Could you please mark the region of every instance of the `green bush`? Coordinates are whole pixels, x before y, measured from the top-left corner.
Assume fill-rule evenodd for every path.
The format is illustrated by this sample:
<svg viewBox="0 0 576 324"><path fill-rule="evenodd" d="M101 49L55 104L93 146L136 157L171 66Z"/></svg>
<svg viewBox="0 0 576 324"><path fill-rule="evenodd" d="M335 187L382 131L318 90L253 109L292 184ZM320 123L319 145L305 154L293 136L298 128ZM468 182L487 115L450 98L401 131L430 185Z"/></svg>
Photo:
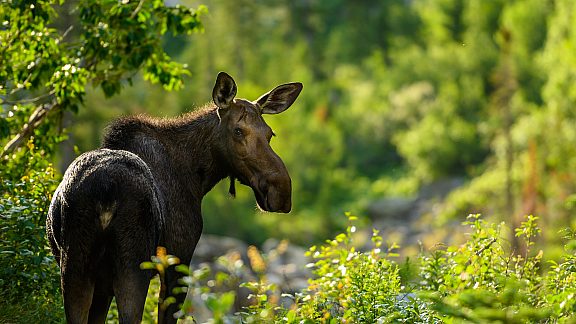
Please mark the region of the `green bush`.
<svg viewBox="0 0 576 324"><path fill-rule="evenodd" d="M313 246L307 253L315 261L308 265L315 276L309 280L308 289L294 295L281 295L277 288L266 281L265 275L260 271L257 280L241 284L251 290L251 304L235 314L223 315L221 308L207 307L214 310L214 323L222 323L232 321L251 323L481 323L489 322L504 323L574 323L576 319L576 236L574 231L565 231L566 249L561 259L543 264L544 251L534 251L535 241L540 233L537 223L538 217L530 216L514 231L524 246L521 255L511 250L505 236L505 224L488 223L478 215L470 215L465 223L470 229L468 240L460 245L447 246L420 253L415 269L409 270L414 264L397 262L396 245L383 246L383 240L375 230L372 239L373 247L366 251L357 251L353 241L356 230L354 223L356 217L348 215L350 225L345 232L319 246ZM200 293L207 294L212 304L227 293L221 290L203 289ZM219 272L213 276L224 282L231 275ZM250 260L257 258L259 263L267 257L249 252ZM288 307L277 296L292 299L292 304ZM231 300L225 306L230 307Z"/></svg>
<svg viewBox="0 0 576 324"><path fill-rule="evenodd" d="M59 269L49 249L45 233L45 220L51 197L58 183L54 170L45 157L45 152L35 150L34 143L29 141L28 150L18 153L23 155L20 159L11 161L11 165L1 172L2 181L0 195L0 223L2 235L0 241L0 301L0 321L28 323L33 322L59 322L64 317L59 287ZM12 165L19 161L20 165Z"/></svg>

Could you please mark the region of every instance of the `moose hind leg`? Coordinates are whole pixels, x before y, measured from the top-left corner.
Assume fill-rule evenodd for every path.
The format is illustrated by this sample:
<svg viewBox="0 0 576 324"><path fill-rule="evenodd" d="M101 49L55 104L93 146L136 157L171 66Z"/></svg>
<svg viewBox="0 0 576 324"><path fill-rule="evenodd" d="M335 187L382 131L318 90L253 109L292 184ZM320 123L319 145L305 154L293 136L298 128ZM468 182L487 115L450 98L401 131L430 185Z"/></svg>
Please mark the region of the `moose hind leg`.
<svg viewBox="0 0 576 324"><path fill-rule="evenodd" d="M147 273L141 270L140 273L136 272L126 273L128 274L117 275L114 284L114 291L116 298L120 323L141 323L149 283L149 277Z"/></svg>
<svg viewBox="0 0 576 324"><path fill-rule="evenodd" d="M137 201L125 202L125 205L120 208L116 217L115 240L116 252L114 270L113 287L121 323L140 323L142 316L150 280L153 274L151 270L144 270L139 267L141 263L150 260L155 251L155 232L150 213L151 209L147 202L142 203Z"/></svg>
<svg viewBox="0 0 576 324"><path fill-rule="evenodd" d="M88 323L91 324L101 323L105 323L107 316L108 311L113 297L104 294L100 294L95 292L93 296L91 307L90 307Z"/></svg>
<svg viewBox="0 0 576 324"><path fill-rule="evenodd" d="M67 271L62 271L62 287L65 311L67 323L74 324L83 324L88 322L90 307L91 307L94 288L94 284L88 276L84 276L80 274Z"/></svg>
<svg viewBox="0 0 576 324"><path fill-rule="evenodd" d="M66 318L68 323L72 324L83 323L87 323L92 302L95 285L94 279L89 262L91 256L86 246L92 246L93 240L89 232L83 233L85 241L74 244L64 244L61 256L60 269L61 267L61 284Z"/></svg>

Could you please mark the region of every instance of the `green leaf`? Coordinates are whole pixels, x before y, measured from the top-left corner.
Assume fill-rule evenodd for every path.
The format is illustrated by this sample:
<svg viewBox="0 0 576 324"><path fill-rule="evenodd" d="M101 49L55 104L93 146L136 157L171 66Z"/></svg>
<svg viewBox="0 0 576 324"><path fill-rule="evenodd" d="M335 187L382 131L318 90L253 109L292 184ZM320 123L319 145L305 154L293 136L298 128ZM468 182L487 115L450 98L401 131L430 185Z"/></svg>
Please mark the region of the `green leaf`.
<svg viewBox="0 0 576 324"><path fill-rule="evenodd" d="M149 262L143 262L140 264L140 268L144 270L147 270L156 269L156 264L148 261Z"/></svg>

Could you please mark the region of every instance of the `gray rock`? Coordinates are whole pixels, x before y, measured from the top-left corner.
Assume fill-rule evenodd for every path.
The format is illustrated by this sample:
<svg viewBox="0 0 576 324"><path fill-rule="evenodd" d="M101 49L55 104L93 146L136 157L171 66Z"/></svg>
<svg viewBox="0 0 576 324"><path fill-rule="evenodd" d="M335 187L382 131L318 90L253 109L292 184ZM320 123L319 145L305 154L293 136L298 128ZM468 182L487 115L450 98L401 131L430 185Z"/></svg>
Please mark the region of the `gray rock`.
<svg viewBox="0 0 576 324"><path fill-rule="evenodd" d="M235 238L220 236L209 234L203 234L200 239L196 247L192 261L192 264L199 264L205 262L211 263L219 257L234 251L241 254L244 261L247 249L247 244Z"/></svg>
<svg viewBox="0 0 576 324"><path fill-rule="evenodd" d="M459 177L454 177L438 180L426 185L422 186L416 197L387 197L373 202L367 208L367 212L372 221L372 226L380 231L380 235L387 241L398 243L402 247L414 246L420 242L424 234L430 231L430 218L435 217L435 212L444 199L453 191L464 184L464 179ZM372 231L366 231L366 236L370 235ZM371 244L366 244L367 248Z"/></svg>
<svg viewBox="0 0 576 324"><path fill-rule="evenodd" d="M256 275L250 267L250 261L247 256L248 244L234 238L205 234L201 238L198 244L191 264L195 268L199 268L202 263L207 263L212 270L211 277L204 282L195 283L198 285L207 286L207 280L213 279L216 272L220 271L235 276L237 281L233 287L225 287L225 290L235 290L237 297L231 314L240 310L242 306L248 306L248 296L250 290L236 286L241 282L256 281ZM286 241L281 241L274 239L270 239L263 244L262 253L267 265L265 274L268 282L276 284L279 289L278 297L283 305L289 307L294 300L282 294L299 292L308 286L307 280L312 275L305 265L312 261L305 256L306 249L291 244ZM193 289L189 289L187 299L192 301L196 323L202 323L210 319L211 313L207 308L202 298L202 294L194 293ZM238 268L230 267L230 264L224 265L217 261L220 257L229 260L236 260L241 259L244 266Z"/></svg>
<svg viewBox="0 0 576 324"><path fill-rule="evenodd" d="M388 197L376 201L370 204L367 208L367 212L369 217L373 220L403 220L408 218L411 216L411 212L416 206L416 198L394 197Z"/></svg>
<svg viewBox="0 0 576 324"><path fill-rule="evenodd" d="M460 177L451 177L449 178L444 178L422 186L420 189L418 196L418 199L422 200L439 199L443 199L451 192L465 183L464 179Z"/></svg>

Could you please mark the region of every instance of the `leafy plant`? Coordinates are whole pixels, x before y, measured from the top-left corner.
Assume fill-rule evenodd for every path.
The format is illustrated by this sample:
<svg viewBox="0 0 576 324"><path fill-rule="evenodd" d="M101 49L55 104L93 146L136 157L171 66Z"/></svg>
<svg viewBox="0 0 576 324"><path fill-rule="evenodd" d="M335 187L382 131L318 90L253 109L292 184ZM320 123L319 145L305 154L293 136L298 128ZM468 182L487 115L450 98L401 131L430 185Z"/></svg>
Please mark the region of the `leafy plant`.
<svg viewBox="0 0 576 324"><path fill-rule="evenodd" d="M49 117L53 119L49 125L53 127L58 125L63 112L67 110L75 111L83 104L87 86L91 84L102 89L107 97L119 93L125 84L130 84L135 74L142 69L145 79L153 83L159 83L169 90L182 88L182 78L189 73L185 65L173 62L162 47L162 35L169 32L173 34L187 34L203 29L199 17L207 10L202 5L197 11L183 6L167 7L162 0L143 1L88 0L75 3L73 12L66 12L71 7L57 7L64 5L64 0L43 0L38 1L9 1L0 8L0 38L3 44L0 54L0 102L3 106L0 122L0 139L4 147L2 155L7 155L23 144ZM67 21L57 21L57 8L68 14L78 14ZM53 27L56 21L67 24L64 31Z"/></svg>
<svg viewBox="0 0 576 324"><path fill-rule="evenodd" d="M430 301L433 309L444 317L453 318L474 322L489 321L517 322L542 320L551 316L549 305L538 302L547 292L542 290L540 268L543 252L532 255L530 249L534 244L533 239L540 231L536 223L537 217L529 216L516 231L516 235L523 238L526 248L526 254L522 256L506 251L507 244L503 236L504 223L496 224L487 223L476 214L468 216L468 220L464 224L469 226L472 230L467 241L459 247L452 246L434 251L429 255L421 256L421 280L418 287L423 290L422 297Z"/></svg>
<svg viewBox="0 0 576 324"><path fill-rule="evenodd" d="M50 251L45 235L45 219L52 194L58 183L58 179L52 166L45 158L45 152L36 148L31 140L28 144L28 150L20 161L24 174L15 181L9 180L15 177L15 173L9 173L1 172L2 182L0 188L0 225L2 234L0 240L0 298L4 301L0 307L0 319L4 318L10 322L19 319L24 322L31 317L35 321L39 319L48 322L57 321L62 315L62 303L60 297L58 267Z"/></svg>
<svg viewBox="0 0 576 324"><path fill-rule="evenodd" d="M396 261L395 244L384 247L382 239L375 230L372 237L373 248L360 252L354 245L355 217L347 213L350 224L345 232L321 245L311 247L307 253L315 261L308 265L313 271L314 276L305 290L294 295L281 294L277 287L267 282L264 272L260 272L256 279L242 284L253 292L250 296L252 303L233 316L222 317L221 313L214 317L219 324L223 318L250 323L400 323L478 323L489 322L512 323L572 323L576 318L576 262L574 251L576 247L574 231L566 231L566 252L560 261L552 262L549 272L543 272L544 251L532 251L540 231L537 217L528 216L515 231L525 248L523 256L509 249L504 223L489 223L476 214L470 215L465 223L470 230L468 239L460 245L446 246L419 255L418 273L413 277L402 277L404 266ZM251 263L265 261L267 256L256 255L253 249ZM279 295L292 301L288 304L279 302ZM260 269L265 269L266 264L260 264Z"/></svg>

